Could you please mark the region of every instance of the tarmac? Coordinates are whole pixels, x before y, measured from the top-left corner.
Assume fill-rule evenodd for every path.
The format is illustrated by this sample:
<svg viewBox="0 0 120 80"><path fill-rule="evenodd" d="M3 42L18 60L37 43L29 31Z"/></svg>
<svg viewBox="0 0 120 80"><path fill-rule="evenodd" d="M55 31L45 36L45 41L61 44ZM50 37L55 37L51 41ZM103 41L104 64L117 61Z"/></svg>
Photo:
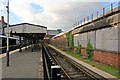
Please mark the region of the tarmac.
<svg viewBox="0 0 120 80"><path fill-rule="evenodd" d="M22 52L19 52L19 49L14 51L10 52L10 65L8 68L6 65L6 53L1 55L0 54L0 59L2 59L2 66L1 65L0 67L2 67L2 79L2 80L6 79L5 80L7 79L12 80L19 80L17 79L21 80L25 80L23 79L28 80L42 80L43 78L43 67L42 52L40 48L35 48L34 52L31 51L31 48L28 48L26 51L25 48L23 48Z"/></svg>
<svg viewBox="0 0 120 80"><path fill-rule="evenodd" d="M71 56L60 50L51 45L48 45L59 52L64 55L70 58L83 66L96 73L96 74L100 74L99 75L104 77L105 78L109 80L118 80L118 79L110 74L103 71L88 64L76 58Z"/></svg>

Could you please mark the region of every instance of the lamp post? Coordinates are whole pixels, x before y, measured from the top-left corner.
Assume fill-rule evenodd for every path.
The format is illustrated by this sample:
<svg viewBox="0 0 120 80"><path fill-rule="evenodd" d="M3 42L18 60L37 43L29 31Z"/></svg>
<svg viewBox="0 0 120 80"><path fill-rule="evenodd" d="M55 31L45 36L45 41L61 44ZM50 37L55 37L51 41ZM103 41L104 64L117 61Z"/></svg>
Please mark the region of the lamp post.
<svg viewBox="0 0 120 80"><path fill-rule="evenodd" d="M8 0L6 8L7 8L7 50L6 50L7 62L6 61L7 68L9 65L9 0Z"/></svg>

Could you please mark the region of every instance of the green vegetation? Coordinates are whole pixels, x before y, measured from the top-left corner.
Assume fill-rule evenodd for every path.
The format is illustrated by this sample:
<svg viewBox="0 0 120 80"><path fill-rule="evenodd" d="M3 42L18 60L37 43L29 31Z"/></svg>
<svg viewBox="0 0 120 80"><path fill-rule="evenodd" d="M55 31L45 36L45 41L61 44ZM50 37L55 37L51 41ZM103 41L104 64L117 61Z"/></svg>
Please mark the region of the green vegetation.
<svg viewBox="0 0 120 80"><path fill-rule="evenodd" d="M75 53L80 54L81 54L81 46L79 42L78 40L76 49Z"/></svg>
<svg viewBox="0 0 120 80"><path fill-rule="evenodd" d="M66 33L66 39L67 45L66 45L68 49L65 51L66 53L78 59L91 65L92 66L104 71L120 79L120 75L118 73L119 70L116 68L109 65L104 64L97 62L93 60L92 61L93 53L93 48L91 43L89 42L91 41L88 42L86 51L88 56L88 58L85 58L78 53L82 52L80 50L81 46L79 42L78 43L77 47L75 48L77 49L74 53L73 49L69 49L72 48L73 48L74 45L71 44L74 43L73 41L73 37L70 37L70 34L72 33ZM73 46L71 48L70 44L71 45ZM77 51L78 50L80 51ZM76 54L77 53L79 54Z"/></svg>
<svg viewBox="0 0 120 80"><path fill-rule="evenodd" d="M67 34L66 32L66 46L67 50L75 48L74 47L74 34L73 36L72 32L68 32Z"/></svg>
<svg viewBox="0 0 120 80"><path fill-rule="evenodd" d="M91 60L93 56L93 47L91 43L90 44L90 39L87 45L86 51L87 55L87 58Z"/></svg>
<svg viewBox="0 0 120 80"><path fill-rule="evenodd" d="M69 46L69 33L66 33L66 47L68 50Z"/></svg>
<svg viewBox="0 0 120 80"><path fill-rule="evenodd" d="M104 64L97 62L93 60L87 59L86 57L86 59L81 56L79 55L81 54L77 54L70 50L64 52L66 52L66 53L76 58L89 64L92 65L92 66L104 71L118 78L120 78L120 75L118 75L118 69L109 65Z"/></svg>
<svg viewBox="0 0 120 80"><path fill-rule="evenodd" d="M70 41L69 45L70 43L70 48L73 49L74 47L74 36L71 32L70 34L69 43Z"/></svg>

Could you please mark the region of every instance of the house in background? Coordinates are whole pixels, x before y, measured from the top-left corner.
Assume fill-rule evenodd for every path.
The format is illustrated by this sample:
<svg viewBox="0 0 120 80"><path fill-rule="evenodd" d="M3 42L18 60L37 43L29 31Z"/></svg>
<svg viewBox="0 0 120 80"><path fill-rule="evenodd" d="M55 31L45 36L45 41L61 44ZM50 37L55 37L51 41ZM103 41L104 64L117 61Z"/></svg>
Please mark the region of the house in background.
<svg viewBox="0 0 120 80"><path fill-rule="evenodd" d="M1 16L0 25L0 47L6 46L8 44L6 43L7 37L5 33L5 29L7 26L7 24L4 20L4 16ZM18 38L14 38L16 37L10 35L9 38L9 45L16 45L16 40L18 40ZM9 24L9 26L10 26L10 25Z"/></svg>
<svg viewBox="0 0 120 80"><path fill-rule="evenodd" d="M4 20L4 18L5 17L1 16L0 25L0 47L1 47L5 44L2 44L6 42L5 41L6 36L4 34L4 27L8 25L7 24Z"/></svg>

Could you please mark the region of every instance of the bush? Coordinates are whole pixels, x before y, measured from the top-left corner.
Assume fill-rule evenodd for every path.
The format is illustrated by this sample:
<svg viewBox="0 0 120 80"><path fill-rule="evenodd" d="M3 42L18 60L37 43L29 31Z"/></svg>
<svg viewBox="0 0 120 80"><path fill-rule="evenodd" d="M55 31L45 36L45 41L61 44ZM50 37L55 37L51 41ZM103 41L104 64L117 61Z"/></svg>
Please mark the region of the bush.
<svg viewBox="0 0 120 80"><path fill-rule="evenodd" d="M69 33L66 33L66 48L68 51L69 47Z"/></svg>
<svg viewBox="0 0 120 80"><path fill-rule="evenodd" d="M67 34L66 32L66 46L67 50L73 49L74 47L74 34L73 36L72 32L68 32Z"/></svg>
<svg viewBox="0 0 120 80"><path fill-rule="evenodd" d="M69 39L69 45L70 49L73 49L74 47L74 35L71 33L70 32Z"/></svg>
<svg viewBox="0 0 120 80"><path fill-rule="evenodd" d="M76 49L77 47L76 52L77 54L81 54L81 46L79 42L78 42L77 46Z"/></svg>
<svg viewBox="0 0 120 80"><path fill-rule="evenodd" d="M87 45L86 54L87 52L87 58L91 60L93 56L93 47L91 43L90 44L90 39Z"/></svg>

